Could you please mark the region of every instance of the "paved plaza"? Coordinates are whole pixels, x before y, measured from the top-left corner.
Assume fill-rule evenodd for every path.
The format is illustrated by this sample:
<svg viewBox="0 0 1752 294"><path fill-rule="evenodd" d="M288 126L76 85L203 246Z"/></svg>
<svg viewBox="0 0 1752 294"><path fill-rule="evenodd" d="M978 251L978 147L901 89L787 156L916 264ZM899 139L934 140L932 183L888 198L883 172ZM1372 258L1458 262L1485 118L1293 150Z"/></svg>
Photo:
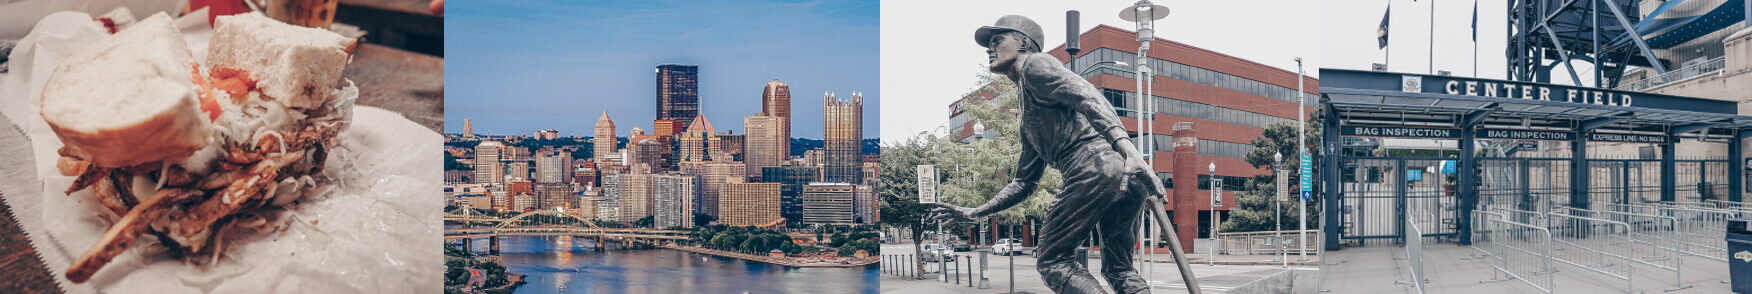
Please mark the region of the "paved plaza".
<svg viewBox="0 0 1752 294"><path fill-rule="evenodd" d="M1029 255L1014 256L1014 267L1010 265L1010 256L987 255L989 288L978 289L978 270L968 273L966 264L969 256L977 268L980 251L958 252L961 267L949 266L948 273L952 275L960 274L959 284L953 276L946 282L940 281L936 263L928 263L924 280L915 280L887 272L894 268L908 269L908 265L884 263L885 271L881 279L881 292L888 293L1011 293L1011 268L1014 268L1014 293L1053 293L1045 285L1036 269L1036 259ZM1271 262L1274 257L1265 255L1218 255L1218 265L1205 264L1205 254L1187 254L1194 259L1192 268L1204 293L1243 293L1231 291L1238 288L1249 289L1278 287L1287 289L1292 284L1306 288L1303 292L1314 293L1312 285L1317 279L1315 263L1309 261L1309 266L1292 265L1288 268ZM1156 290L1171 294L1185 289L1177 265L1171 262L1169 254L1151 255L1153 274L1148 269L1144 273ZM885 254L909 254L913 249L910 244L903 245L885 244L882 250ZM1101 261L1097 253L1091 253L1089 267L1099 269ZM970 287L968 283L970 275L976 284ZM1290 256L1292 261L1298 260L1299 256ZM1267 279L1275 275L1283 275L1275 279Z"/></svg>
<svg viewBox="0 0 1752 294"><path fill-rule="evenodd" d="M1411 280L1403 247L1388 245L1347 248L1326 252L1327 264L1322 270L1323 280L1320 287L1324 293L1419 293L1410 285L1395 282ZM1523 282L1516 280L1480 282L1505 277L1495 271L1487 259L1477 259L1470 246L1460 246L1453 243L1432 243L1423 246L1426 281L1424 293L1538 293L1537 289ZM1666 292L1662 290L1674 287L1675 273L1639 266L1634 270L1631 293L1731 293L1728 278L1727 264L1719 261L1686 256L1683 261L1683 284L1692 288ZM1627 282L1558 262L1553 293L1626 293Z"/></svg>

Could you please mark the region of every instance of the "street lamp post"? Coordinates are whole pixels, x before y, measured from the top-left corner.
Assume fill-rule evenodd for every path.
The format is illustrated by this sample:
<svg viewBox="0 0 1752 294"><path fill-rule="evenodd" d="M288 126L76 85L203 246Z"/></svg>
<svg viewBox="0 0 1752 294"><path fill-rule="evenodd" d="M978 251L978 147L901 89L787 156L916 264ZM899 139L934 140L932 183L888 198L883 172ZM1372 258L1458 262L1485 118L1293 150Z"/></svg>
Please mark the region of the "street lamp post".
<svg viewBox="0 0 1752 294"><path fill-rule="evenodd" d="M1216 207L1217 202L1220 196L1220 180L1214 176L1214 172L1216 167L1213 161L1209 166L1210 185L1209 189L1212 197L1210 204L1211 226L1209 234L1212 245L1209 252L1209 265L1214 266L1216 251L1220 246L1218 236L1219 231L1218 214Z"/></svg>
<svg viewBox="0 0 1752 294"><path fill-rule="evenodd" d="M1302 88L1304 82L1302 66L1302 59L1298 57L1294 59L1298 65L1298 121L1300 129L1297 130L1298 136L1298 147L1303 156L1312 156L1308 152L1304 140L1306 126L1305 111L1304 113L1305 94ZM1306 240L1307 222L1306 205L1307 197L1299 197L1298 214L1299 229L1298 236L1299 234L1298 246L1302 257L1300 261L1307 261L1307 255ZM1311 187L1304 187L1310 190Z"/></svg>
<svg viewBox="0 0 1752 294"><path fill-rule="evenodd" d="M1154 39L1154 20L1163 19L1170 13L1168 8L1150 3L1148 0L1141 0L1120 12L1120 16L1123 20L1135 22L1136 30L1136 40L1141 43L1136 56L1135 81L1139 95L1136 106L1138 118L1137 132L1138 132L1137 148L1150 166L1154 167L1153 140L1148 135L1153 133L1153 75L1147 65L1149 48ZM1148 215L1141 213L1137 216L1141 224L1149 219ZM1142 249L1146 243L1140 238L1138 246ZM1149 271L1153 279L1153 265ZM1140 262L1147 262L1148 258L1140 259ZM1139 255L1147 254L1140 250ZM1159 206L1149 209L1161 209ZM1148 237L1148 233L1140 237Z"/></svg>

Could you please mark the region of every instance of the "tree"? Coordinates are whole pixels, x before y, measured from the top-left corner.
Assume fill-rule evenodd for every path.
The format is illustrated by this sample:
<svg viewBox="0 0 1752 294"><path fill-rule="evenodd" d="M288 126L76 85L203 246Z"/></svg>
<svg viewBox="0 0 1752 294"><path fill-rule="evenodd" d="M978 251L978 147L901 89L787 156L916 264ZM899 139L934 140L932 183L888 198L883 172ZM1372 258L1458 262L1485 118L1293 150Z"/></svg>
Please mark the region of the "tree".
<svg viewBox="0 0 1752 294"><path fill-rule="evenodd" d="M466 164L461 163L458 158L454 156L449 152L443 152L445 160L445 170L453 170L472 171L473 167Z"/></svg>
<svg viewBox="0 0 1752 294"><path fill-rule="evenodd" d="M879 221L880 225L901 229L910 235L913 244L915 261L922 258L922 250L920 246L924 232L928 230L925 219L934 205L920 204L917 192L916 165L936 164L931 142L936 141L929 133L921 133L897 145L884 146L881 151L883 157L878 164L881 188L877 190L881 201L879 209L882 217ZM922 262L913 262L917 267L914 272L922 272L924 267ZM817 241L822 240L818 234Z"/></svg>
<svg viewBox="0 0 1752 294"><path fill-rule="evenodd" d="M708 214L700 213L694 213L693 219L696 227L705 227L712 222L717 220L716 218Z"/></svg>
<svg viewBox="0 0 1752 294"><path fill-rule="evenodd" d="M993 95L997 103L965 103L960 106L975 121L992 128L991 136L965 144L953 141L949 138L935 138L933 144L940 152L939 157L942 163L939 169L946 177L941 186L944 201L958 206L973 207L986 203L1012 180L1022 148L1020 133L1020 102L1015 93L1015 84L1003 76L983 71L980 75L980 87L974 90L974 95L985 94ZM1062 177L1057 170L1049 169L1039 181L1037 190L1025 201L1017 206L993 215L996 220L1007 223L1019 223L1030 217L1042 217L1062 183Z"/></svg>
<svg viewBox="0 0 1752 294"><path fill-rule="evenodd" d="M654 216L645 216L635 221L633 224L635 227L646 228L653 226L654 222Z"/></svg>
<svg viewBox="0 0 1752 294"><path fill-rule="evenodd" d="M1243 159L1255 168L1272 168L1276 154L1283 154L1284 158L1279 169L1288 170L1286 182L1292 186L1288 190L1288 200L1275 215L1282 218L1284 229L1295 229L1299 214L1295 197L1299 197L1300 163L1297 142L1297 122L1292 121L1275 123L1263 128L1261 136L1253 138L1251 142L1255 148L1246 154ZM1238 232L1276 230L1273 210L1278 208L1276 201L1276 174L1251 177L1242 192L1238 190L1236 206L1230 210L1229 215L1223 222L1223 231ZM1319 123L1309 123L1303 133L1309 152L1319 154L1321 144ZM1317 229L1319 221L1319 199L1309 199L1306 210L1309 214L1308 227ZM1324 112L1317 111L1309 117L1311 122L1319 122ZM1313 164L1318 167L1321 156L1312 156Z"/></svg>

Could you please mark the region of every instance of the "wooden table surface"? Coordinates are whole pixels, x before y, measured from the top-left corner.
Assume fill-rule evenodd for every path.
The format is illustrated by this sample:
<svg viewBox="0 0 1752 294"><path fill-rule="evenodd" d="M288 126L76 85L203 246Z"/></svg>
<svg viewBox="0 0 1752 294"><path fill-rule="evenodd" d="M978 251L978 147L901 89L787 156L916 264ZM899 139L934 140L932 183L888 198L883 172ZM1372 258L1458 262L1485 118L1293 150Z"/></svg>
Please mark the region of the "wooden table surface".
<svg viewBox="0 0 1752 294"><path fill-rule="evenodd" d="M353 81L361 91L357 104L382 108L401 114L408 119L437 132L441 132L444 109L444 63L442 58L371 44L361 44L355 52L354 59L342 73L342 77Z"/></svg>

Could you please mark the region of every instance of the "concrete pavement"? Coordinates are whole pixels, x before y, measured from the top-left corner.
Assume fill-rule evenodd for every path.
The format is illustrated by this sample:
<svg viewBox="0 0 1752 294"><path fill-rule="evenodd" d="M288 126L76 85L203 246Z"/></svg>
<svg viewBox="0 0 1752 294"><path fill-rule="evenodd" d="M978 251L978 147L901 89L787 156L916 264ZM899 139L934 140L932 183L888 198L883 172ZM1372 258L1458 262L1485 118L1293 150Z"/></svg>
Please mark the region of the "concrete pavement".
<svg viewBox="0 0 1752 294"><path fill-rule="evenodd" d="M1326 252L1327 264L1322 270L1322 280L1319 289L1333 293L1418 293L1410 284L1395 284L1395 281L1411 281L1406 260L1395 260L1405 256L1404 247L1381 245L1330 251ZM1519 280L1479 282L1504 277L1485 259L1466 259L1474 256L1471 248L1450 243L1434 243L1423 246L1426 281L1424 293L1537 293L1537 289ZM1631 293L1731 293L1730 285L1722 282L1728 279L1727 263L1693 257L1685 257L1683 261L1684 275L1681 284L1692 288L1666 292L1662 290L1675 287L1675 273L1635 264ZM1556 266L1554 293L1626 293L1627 282L1559 262Z"/></svg>
<svg viewBox="0 0 1752 294"><path fill-rule="evenodd" d="M978 267L980 252L960 252L961 267L948 266L948 282L940 281L936 263L928 263L923 281L891 273L892 269L910 271L912 265L904 262L897 264L885 263L881 283L881 291L885 293L1010 293L1011 269L1014 268L1015 293L1051 293L1036 270L1036 259L1028 255L1015 256L1013 268L1008 256L988 255L986 276L989 283L988 289L978 289L979 271L967 269L967 260L973 260L973 267ZM1226 293L1239 287L1276 288L1287 289L1300 278L1300 283L1308 293L1313 292L1312 282L1316 279L1315 266L1285 268L1275 265L1210 265L1194 263L1192 269L1206 293ZM1169 293L1186 288L1180 277L1177 265L1167 261L1169 254L1158 254L1156 263L1151 264L1144 273L1151 281L1155 289ZM1218 255L1219 263L1232 258L1234 262L1272 260L1272 256L1234 256ZM911 254L911 245L890 245L883 246L883 254ZM1088 265L1092 268L1099 268L1101 260L1093 253ZM973 287L968 286L969 280L975 281Z"/></svg>

